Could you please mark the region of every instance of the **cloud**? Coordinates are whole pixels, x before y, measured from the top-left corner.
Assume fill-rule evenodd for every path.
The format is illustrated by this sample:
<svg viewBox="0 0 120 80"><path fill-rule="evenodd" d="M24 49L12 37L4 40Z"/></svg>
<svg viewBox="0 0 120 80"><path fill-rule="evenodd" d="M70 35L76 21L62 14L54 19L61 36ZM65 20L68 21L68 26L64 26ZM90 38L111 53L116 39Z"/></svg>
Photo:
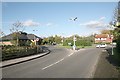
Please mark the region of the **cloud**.
<svg viewBox="0 0 120 80"><path fill-rule="evenodd" d="M86 22L87 23L79 24L81 25L92 28L103 28L107 26L107 24L103 22L103 19L105 19L105 17L101 17L99 20Z"/></svg>
<svg viewBox="0 0 120 80"><path fill-rule="evenodd" d="M46 26L50 26L54 24L51 23L47 23Z"/></svg>
<svg viewBox="0 0 120 80"><path fill-rule="evenodd" d="M102 17L98 20L102 20L106 19L106 17Z"/></svg>
<svg viewBox="0 0 120 80"><path fill-rule="evenodd" d="M22 23L24 24L22 25L27 26L39 26L41 24L39 22L35 22L32 20L28 20Z"/></svg>

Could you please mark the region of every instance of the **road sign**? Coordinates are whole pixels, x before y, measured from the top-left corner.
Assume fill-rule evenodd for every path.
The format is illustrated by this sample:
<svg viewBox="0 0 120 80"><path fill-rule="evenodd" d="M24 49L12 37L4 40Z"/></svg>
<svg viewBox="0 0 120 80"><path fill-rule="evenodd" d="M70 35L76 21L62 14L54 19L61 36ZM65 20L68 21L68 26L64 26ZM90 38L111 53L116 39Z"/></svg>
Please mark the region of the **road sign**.
<svg viewBox="0 0 120 80"><path fill-rule="evenodd" d="M36 41L39 41L39 38L36 38Z"/></svg>
<svg viewBox="0 0 120 80"><path fill-rule="evenodd" d="M76 37L75 38L74 36L73 41L76 41Z"/></svg>

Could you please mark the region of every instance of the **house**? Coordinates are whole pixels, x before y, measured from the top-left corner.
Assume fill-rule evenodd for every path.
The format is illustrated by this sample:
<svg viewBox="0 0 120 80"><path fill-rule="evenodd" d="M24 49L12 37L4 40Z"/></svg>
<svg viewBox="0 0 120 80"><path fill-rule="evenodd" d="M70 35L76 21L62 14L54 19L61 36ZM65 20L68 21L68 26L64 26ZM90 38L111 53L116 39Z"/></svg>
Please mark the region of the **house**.
<svg viewBox="0 0 120 80"><path fill-rule="evenodd" d="M0 39L0 45L13 45L11 42L11 40L17 40L23 44L21 45L26 45L24 44L28 41L36 42L34 43L40 44L42 42L42 38L39 37L33 34L28 34L25 32L20 32L22 31L18 32L15 32L8 35L4 36Z"/></svg>
<svg viewBox="0 0 120 80"><path fill-rule="evenodd" d="M95 37L95 43L112 43L113 37L113 35L105 34L96 34Z"/></svg>

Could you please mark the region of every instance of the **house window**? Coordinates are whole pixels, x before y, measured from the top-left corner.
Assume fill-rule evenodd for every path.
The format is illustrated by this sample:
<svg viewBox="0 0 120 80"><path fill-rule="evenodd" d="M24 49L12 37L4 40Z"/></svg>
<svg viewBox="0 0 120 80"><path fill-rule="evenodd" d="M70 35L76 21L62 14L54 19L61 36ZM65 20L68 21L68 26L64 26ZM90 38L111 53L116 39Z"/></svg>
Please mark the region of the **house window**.
<svg viewBox="0 0 120 80"><path fill-rule="evenodd" d="M95 38L95 40L100 40L100 38Z"/></svg>
<svg viewBox="0 0 120 80"><path fill-rule="evenodd" d="M101 40L106 40L106 38L101 38Z"/></svg>

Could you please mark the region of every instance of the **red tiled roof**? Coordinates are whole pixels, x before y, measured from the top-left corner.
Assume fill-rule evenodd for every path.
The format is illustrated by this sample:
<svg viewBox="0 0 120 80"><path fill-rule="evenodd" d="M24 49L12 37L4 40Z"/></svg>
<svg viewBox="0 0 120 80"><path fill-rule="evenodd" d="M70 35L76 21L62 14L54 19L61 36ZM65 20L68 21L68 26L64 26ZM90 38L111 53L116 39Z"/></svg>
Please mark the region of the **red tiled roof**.
<svg viewBox="0 0 120 80"><path fill-rule="evenodd" d="M94 38L107 38L108 36L108 34L99 34L94 36L96 37Z"/></svg>

